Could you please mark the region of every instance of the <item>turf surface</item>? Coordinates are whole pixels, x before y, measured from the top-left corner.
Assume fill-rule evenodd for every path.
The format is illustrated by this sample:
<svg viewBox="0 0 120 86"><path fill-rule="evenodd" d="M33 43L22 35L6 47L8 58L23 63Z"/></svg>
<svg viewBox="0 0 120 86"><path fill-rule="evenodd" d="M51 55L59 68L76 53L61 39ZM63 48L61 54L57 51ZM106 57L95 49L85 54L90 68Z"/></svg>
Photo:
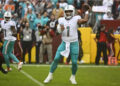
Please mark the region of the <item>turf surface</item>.
<svg viewBox="0 0 120 86"><path fill-rule="evenodd" d="M6 75L5 75L0 72L0 86L120 86L120 66L106 66L102 65L98 66L92 65L79 65L78 70L76 76L76 80L78 84L76 85L72 85L69 80L71 73L70 64L69 66L59 65L57 69L54 74L53 80L48 84L44 84L43 82L46 77L47 77L49 70L49 65L24 65L22 71L20 72L14 67L17 65L11 65L11 66L13 70ZM5 68L5 65L2 66ZM35 80L32 80L33 78ZM38 82L38 83L36 82L37 80ZM27 76L28 75L30 76ZM32 76L32 79L31 78Z"/></svg>

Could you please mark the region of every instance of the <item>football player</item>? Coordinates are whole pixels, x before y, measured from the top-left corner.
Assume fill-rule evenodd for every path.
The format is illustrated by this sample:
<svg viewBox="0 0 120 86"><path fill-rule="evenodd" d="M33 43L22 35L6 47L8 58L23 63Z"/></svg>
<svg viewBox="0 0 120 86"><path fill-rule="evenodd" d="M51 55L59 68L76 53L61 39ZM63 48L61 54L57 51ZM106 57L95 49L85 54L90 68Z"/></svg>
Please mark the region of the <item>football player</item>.
<svg viewBox="0 0 120 86"><path fill-rule="evenodd" d="M4 33L4 41L2 53L4 57L7 67L7 69L5 70L9 71L13 70L10 68L10 61L9 60L10 58L18 64L18 69L19 71L22 67L22 65L23 63L19 61L16 57L12 52L14 48L14 45L16 38L15 34L16 36L16 26L15 22L11 20L12 17L11 12L7 11L4 13L4 20L1 21L1 27Z"/></svg>
<svg viewBox="0 0 120 86"><path fill-rule="evenodd" d="M87 19L80 19L82 18L78 15L75 15L75 10L74 6L70 5L69 5L65 7L64 12L64 17L62 17L58 19L58 23L59 23L57 28L58 32L62 34L62 41L57 50L54 60L51 65L49 73L47 77L44 81L44 83L49 83L53 78L53 74L55 70L57 67L59 61L62 56L68 57L69 55L71 56L72 64L72 74L70 78L71 83L73 84L77 84L76 79L75 81L75 77L77 70L77 62L79 51L78 33L77 31L78 27L78 25L82 25L80 24L88 22L87 21Z"/></svg>

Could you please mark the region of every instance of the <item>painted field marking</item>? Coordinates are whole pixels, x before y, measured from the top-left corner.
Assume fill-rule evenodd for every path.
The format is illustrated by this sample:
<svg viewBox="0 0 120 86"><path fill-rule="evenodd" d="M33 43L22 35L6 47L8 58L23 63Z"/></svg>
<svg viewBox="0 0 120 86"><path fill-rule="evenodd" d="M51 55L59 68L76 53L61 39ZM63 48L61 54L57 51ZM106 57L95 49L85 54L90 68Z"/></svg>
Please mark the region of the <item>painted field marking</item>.
<svg viewBox="0 0 120 86"><path fill-rule="evenodd" d="M40 86L44 86L44 84L40 82L27 73L25 71L21 70L19 71L34 82ZM17 66L13 65L16 69L17 69Z"/></svg>

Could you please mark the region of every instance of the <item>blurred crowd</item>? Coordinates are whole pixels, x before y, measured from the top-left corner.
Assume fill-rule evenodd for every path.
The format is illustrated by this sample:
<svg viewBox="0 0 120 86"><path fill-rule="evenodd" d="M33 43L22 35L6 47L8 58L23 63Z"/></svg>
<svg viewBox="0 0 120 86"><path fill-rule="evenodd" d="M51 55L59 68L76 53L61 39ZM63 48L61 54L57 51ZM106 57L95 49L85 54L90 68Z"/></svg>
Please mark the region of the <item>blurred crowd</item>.
<svg viewBox="0 0 120 86"><path fill-rule="evenodd" d="M17 43L16 45L18 46L21 53L22 60L25 64L25 57L26 51L28 51L29 61L30 64L31 62L31 50L34 44L36 47L36 63L43 63L43 60L44 54L47 50L48 57L48 61L45 62L47 63L51 63L52 61L52 45L53 37L58 34L56 29L57 25L58 21L57 23L58 18L63 17L64 15L64 10L65 6L69 5L73 5L75 6L76 14L81 16L83 19L87 11L89 15L88 14L89 19L87 23L84 25L80 25L83 26L89 26L93 28L93 32L96 33L97 29L100 20L109 20L120 19L120 1L118 0L0 0L0 20L3 20L4 18L4 14L6 11L10 11L12 14L12 20L14 20L16 22L17 26L17 30L18 34L17 35ZM96 11L95 12L92 8L98 6L103 6L107 8L106 12L101 11L100 13L99 9ZM18 54L15 50L14 53ZM17 47L16 51L18 49Z"/></svg>

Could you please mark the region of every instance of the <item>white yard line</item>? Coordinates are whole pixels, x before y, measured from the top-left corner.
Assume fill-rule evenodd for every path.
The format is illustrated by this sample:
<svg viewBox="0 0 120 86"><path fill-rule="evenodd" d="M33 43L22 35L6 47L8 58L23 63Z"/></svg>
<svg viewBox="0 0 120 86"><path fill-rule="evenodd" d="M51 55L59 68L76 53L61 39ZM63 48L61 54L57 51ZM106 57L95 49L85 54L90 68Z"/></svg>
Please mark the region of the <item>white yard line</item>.
<svg viewBox="0 0 120 86"><path fill-rule="evenodd" d="M44 84L43 84L37 80L27 73L25 71L21 70L19 71L34 82L40 86L44 86ZM14 64L13 66L17 69L17 68Z"/></svg>
<svg viewBox="0 0 120 86"><path fill-rule="evenodd" d="M78 65L79 68L120 68L120 66L112 66L100 65ZM22 66L27 66L30 67L28 66L32 67L30 66L41 67L50 67L50 65L38 64L25 64ZM71 65L58 65L58 67L71 67Z"/></svg>

